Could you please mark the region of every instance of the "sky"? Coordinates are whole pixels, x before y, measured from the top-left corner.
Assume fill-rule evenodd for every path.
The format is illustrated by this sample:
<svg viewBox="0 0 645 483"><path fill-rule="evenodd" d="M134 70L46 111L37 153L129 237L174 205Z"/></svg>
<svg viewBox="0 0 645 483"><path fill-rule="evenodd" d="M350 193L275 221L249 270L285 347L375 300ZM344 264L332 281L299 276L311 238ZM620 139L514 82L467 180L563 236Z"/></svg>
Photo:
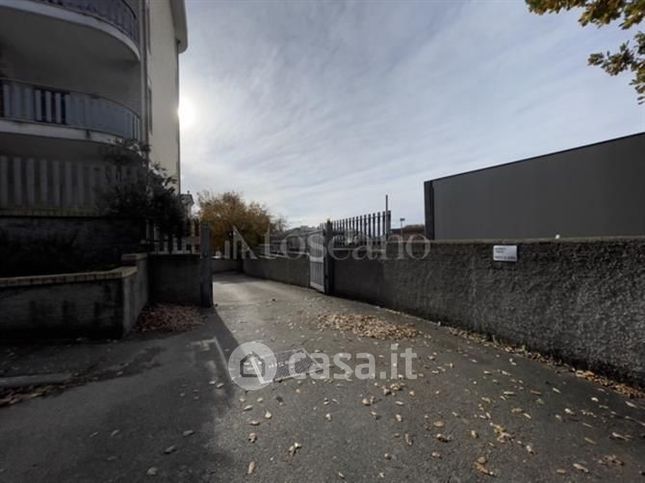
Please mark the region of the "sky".
<svg viewBox="0 0 645 483"><path fill-rule="evenodd" d="M277 0L249 1L187 0L189 46L180 57L180 96L182 191L241 192L246 199L262 202L293 226L318 224L329 218L335 219L383 210L385 193L389 195L393 221L404 217L407 224L424 222L423 181L645 131L645 106L639 106L628 74L612 77L585 62L591 52L611 50L632 35L617 28L581 27L578 23L579 11L540 16L530 13L522 0L436 1L338 1Z"/></svg>

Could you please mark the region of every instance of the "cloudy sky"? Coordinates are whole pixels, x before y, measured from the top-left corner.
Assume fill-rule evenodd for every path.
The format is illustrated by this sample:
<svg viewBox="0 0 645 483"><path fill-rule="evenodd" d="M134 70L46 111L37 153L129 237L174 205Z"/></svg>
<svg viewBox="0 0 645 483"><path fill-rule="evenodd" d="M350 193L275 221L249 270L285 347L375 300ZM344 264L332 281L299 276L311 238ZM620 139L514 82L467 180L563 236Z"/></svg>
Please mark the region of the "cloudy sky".
<svg viewBox="0 0 645 483"><path fill-rule="evenodd" d="M522 0L438 1L239 1L187 0L189 48L181 57L182 190L241 191L247 199L262 201L294 226L381 210L388 192L394 220L404 216L409 223L423 221L423 182L429 179L621 136L645 130L645 107L639 107L627 76L612 77L585 63L589 53L612 48L630 35L612 28L579 27L576 13L541 16L530 14Z"/></svg>

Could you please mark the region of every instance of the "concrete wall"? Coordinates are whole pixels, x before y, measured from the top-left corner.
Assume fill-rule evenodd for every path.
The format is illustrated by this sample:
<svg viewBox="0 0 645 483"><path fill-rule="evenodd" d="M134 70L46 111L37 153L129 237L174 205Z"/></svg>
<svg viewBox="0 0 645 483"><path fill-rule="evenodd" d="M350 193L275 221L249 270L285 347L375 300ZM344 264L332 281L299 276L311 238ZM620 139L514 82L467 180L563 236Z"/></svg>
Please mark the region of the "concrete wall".
<svg viewBox="0 0 645 483"><path fill-rule="evenodd" d="M155 302L185 305L192 305L208 307L212 306L212 270L210 259L201 259L199 255L150 255L150 282L151 300Z"/></svg>
<svg viewBox="0 0 645 483"><path fill-rule="evenodd" d="M395 245L388 246L388 260L338 260L334 262L334 288L337 295L362 300L478 332L490 334L573 363L645 385L645 238L605 240L518 242L518 262L495 262L492 258L492 242L431 242L428 256L422 256L423 244L415 244L418 260L407 254L401 259L394 259Z"/></svg>
<svg viewBox="0 0 645 483"><path fill-rule="evenodd" d="M242 271L242 260L236 260L220 258L213 257L211 261L212 273L218 273L230 271Z"/></svg>
<svg viewBox="0 0 645 483"><path fill-rule="evenodd" d="M299 286L309 287L309 259L306 255L295 258L286 257L247 259L243 259L243 269L244 273L255 277L268 279Z"/></svg>
<svg viewBox="0 0 645 483"><path fill-rule="evenodd" d="M25 217L0 217L0 277L76 272L112 268L120 264L122 254L141 250L140 242L144 237L144 227L141 221L120 219L81 217Z"/></svg>
<svg viewBox="0 0 645 483"><path fill-rule="evenodd" d="M147 55L148 82L152 93L151 105L152 121L152 128L149 133L149 143L151 147L151 159L159 164L167 170L167 175L176 177L179 187L179 130L178 107L179 92L178 75L178 53L173 16L170 1L166 0L149 1L150 37L150 49Z"/></svg>
<svg viewBox="0 0 645 483"><path fill-rule="evenodd" d="M147 302L148 288L147 256L142 254L124 256L124 266L107 271L23 277L0 278L0 332L5 336L14 335L32 338L47 336L59 337L80 335L120 337L132 329L140 312Z"/></svg>
<svg viewBox="0 0 645 483"><path fill-rule="evenodd" d="M551 238L558 234L565 237L600 236L626 236L645 235L645 191L642 187L642 181L645 177L645 133L504 165L426 182L425 188L427 237L437 239L535 238Z"/></svg>

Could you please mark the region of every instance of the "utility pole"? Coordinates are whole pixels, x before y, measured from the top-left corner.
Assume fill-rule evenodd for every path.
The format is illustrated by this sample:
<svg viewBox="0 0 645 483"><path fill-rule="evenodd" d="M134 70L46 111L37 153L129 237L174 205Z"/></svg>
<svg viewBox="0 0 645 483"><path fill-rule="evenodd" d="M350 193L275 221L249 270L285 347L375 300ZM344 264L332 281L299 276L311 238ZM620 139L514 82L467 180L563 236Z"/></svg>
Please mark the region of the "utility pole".
<svg viewBox="0 0 645 483"><path fill-rule="evenodd" d="M400 234L402 240L403 238L403 223L405 222L405 218L401 217L400 220Z"/></svg>

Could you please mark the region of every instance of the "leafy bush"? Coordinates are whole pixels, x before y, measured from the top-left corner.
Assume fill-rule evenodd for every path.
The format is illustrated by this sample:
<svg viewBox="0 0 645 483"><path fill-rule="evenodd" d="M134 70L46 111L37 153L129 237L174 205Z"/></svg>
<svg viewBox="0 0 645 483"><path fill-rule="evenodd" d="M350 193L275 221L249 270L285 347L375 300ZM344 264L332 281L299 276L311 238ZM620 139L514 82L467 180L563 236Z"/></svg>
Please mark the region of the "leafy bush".
<svg viewBox="0 0 645 483"><path fill-rule="evenodd" d="M131 218L137 218L149 220L166 232L178 231L185 224L186 214L179 196L174 187L176 180L172 177L167 175L164 169L157 164L151 164L147 158L149 146L139 144L135 141L130 140L113 147L106 153L104 160L116 167L115 174L115 179L108 180L109 188L103 192L99 198L99 209L106 215ZM134 169L134 179L125 180L123 175L126 168Z"/></svg>

